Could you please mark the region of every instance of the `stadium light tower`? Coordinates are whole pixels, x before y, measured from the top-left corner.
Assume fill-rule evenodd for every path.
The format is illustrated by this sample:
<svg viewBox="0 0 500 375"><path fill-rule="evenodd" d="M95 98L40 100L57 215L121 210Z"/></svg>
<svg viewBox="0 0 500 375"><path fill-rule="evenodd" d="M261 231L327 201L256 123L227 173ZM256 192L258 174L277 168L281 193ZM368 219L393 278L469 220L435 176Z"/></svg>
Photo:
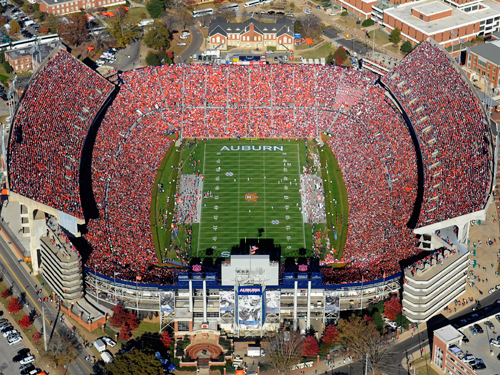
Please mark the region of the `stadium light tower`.
<svg viewBox="0 0 500 375"><path fill-rule="evenodd" d="M454 39L451 40L452 45L452 49L451 53L452 52L451 54L453 58L453 51L454 43ZM451 32L454 37L458 35L456 33L452 28Z"/></svg>

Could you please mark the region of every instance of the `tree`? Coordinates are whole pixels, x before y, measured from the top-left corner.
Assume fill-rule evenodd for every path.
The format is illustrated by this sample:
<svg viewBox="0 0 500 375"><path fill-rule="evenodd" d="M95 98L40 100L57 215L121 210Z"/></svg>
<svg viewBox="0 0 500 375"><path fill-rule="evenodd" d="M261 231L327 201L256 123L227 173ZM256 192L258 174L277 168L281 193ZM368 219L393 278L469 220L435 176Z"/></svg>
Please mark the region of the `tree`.
<svg viewBox="0 0 500 375"><path fill-rule="evenodd" d="M153 25L149 29L146 33L143 39L144 42L148 47L156 49L156 50L167 49L170 47L170 34L168 28L159 21L155 21Z"/></svg>
<svg viewBox="0 0 500 375"><path fill-rule="evenodd" d="M116 17L107 21L108 23L108 33L112 36L117 40L117 44L122 47L136 40L141 36L141 32L140 28L136 25L132 23L124 23L120 18Z"/></svg>
<svg viewBox="0 0 500 375"><path fill-rule="evenodd" d="M393 295L390 299L384 302L384 314L389 320L394 321L396 318L397 314L401 312L402 311L402 307L399 298Z"/></svg>
<svg viewBox="0 0 500 375"><path fill-rule="evenodd" d="M165 2L162 0L151 0L146 4L146 8L149 12L152 18L156 19L157 18L158 18L165 8Z"/></svg>
<svg viewBox="0 0 500 375"><path fill-rule="evenodd" d="M59 26L61 22L59 17L53 14L49 14L47 18L46 26L48 27L51 33L56 33Z"/></svg>
<svg viewBox="0 0 500 375"><path fill-rule="evenodd" d="M364 27L368 27L374 25L375 22L370 18L367 19L362 22L362 26Z"/></svg>
<svg viewBox="0 0 500 375"><path fill-rule="evenodd" d="M31 320L29 316L25 314L22 319L18 321L18 323L21 327L26 328L27 328L32 324Z"/></svg>
<svg viewBox="0 0 500 375"><path fill-rule="evenodd" d="M344 62L348 57L347 53L343 46L340 46L334 53L333 55L336 59L340 60L340 63ZM340 65L339 63L338 65Z"/></svg>
<svg viewBox="0 0 500 375"><path fill-rule="evenodd" d="M293 365L298 363L302 357L304 342L299 333L295 331L279 331L268 339L268 343L266 350L267 363L280 372L286 373Z"/></svg>
<svg viewBox="0 0 500 375"><path fill-rule="evenodd" d="M124 307L122 304L117 304L113 309L113 314L111 318L109 319L109 323L114 327L118 329L120 329L126 322L128 318L129 313Z"/></svg>
<svg viewBox="0 0 500 375"><path fill-rule="evenodd" d="M87 40L88 36L87 21L85 14L81 13L76 13L74 14L68 15L65 21L60 23L59 27L57 28L57 32L62 39L67 43L71 45L78 45L82 43Z"/></svg>
<svg viewBox="0 0 500 375"><path fill-rule="evenodd" d="M343 11L341 14L342 17L344 17L348 15L348 11Z"/></svg>
<svg viewBox="0 0 500 375"><path fill-rule="evenodd" d="M402 44L401 49L401 51L404 52L408 53L412 51L413 49L413 47L411 43L412 42L406 41Z"/></svg>
<svg viewBox="0 0 500 375"><path fill-rule="evenodd" d="M158 54L153 52L149 51L145 59L146 65L151 66L156 66L161 65L161 61Z"/></svg>
<svg viewBox="0 0 500 375"><path fill-rule="evenodd" d="M9 24L11 28L10 33L13 34L19 33L21 30L21 28L17 20L12 19Z"/></svg>
<svg viewBox="0 0 500 375"><path fill-rule="evenodd" d="M388 358L391 354L389 351L389 347L383 344L381 335L372 320L353 315L352 315L347 319L341 319L338 324L337 328L340 334L340 343L345 347L347 347L359 357L364 358L368 355L369 358L374 366L381 366L389 362Z"/></svg>
<svg viewBox="0 0 500 375"><path fill-rule="evenodd" d="M6 288L2 291L1 296L3 299L7 299L11 297L12 295L12 293L10 289ZM5 56L3 51L1 51L0 56L0 61L3 65L3 62L5 62Z"/></svg>
<svg viewBox="0 0 500 375"><path fill-rule="evenodd" d="M331 325L328 325L323 334L323 336L321 340L328 348L329 349L333 348L338 343L340 339L340 335L335 325L333 324L329 324Z"/></svg>
<svg viewBox="0 0 500 375"><path fill-rule="evenodd" d="M13 68L12 67L9 63L8 61L4 61L2 64L2 65L6 71L6 73L10 74L11 73L13 72Z"/></svg>
<svg viewBox="0 0 500 375"><path fill-rule="evenodd" d="M300 24L299 28L301 28L302 32L302 36L306 38L317 39L321 36L324 29L324 27L321 22L320 18L313 14L309 14L305 16L300 18L299 17Z"/></svg>
<svg viewBox="0 0 500 375"><path fill-rule="evenodd" d="M161 340L163 344L166 348L170 348L172 344L172 339L169 333L170 332L164 331L161 337Z"/></svg>
<svg viewBox="0 0 500 375"><path fill-rule="evenodd" d="M40 341L41 335L38 331L34 333L32 337L35 343L38 343L39 339Z"/></svg>
<svg viewBox="0 0 500 375"><path fill-rule="evenodd" d="M401 31L399 28L395 28L392 32L389 39L392 43L397 44L401 41Z"/></svg>
<svg viewBox="0 0 500 375"><path fill-rule="evenodd" d="M9 312L14 313L16 313L20 311L21 307L21 305L17 298L12 298L9 302L7 307Z"/></svg>
<svg viewBox="0 0 500 375"><path fill-rule="evenodd" d="M154 351L147 349L137 349L127 353L118 354L114 359L113 362L105 366L106 372L107 375L134 375L138 374L149 375L154 375L163 374L164 372L160 361L155 358Z"/></svg>
<svg viewBox="0 0 500 375"><path fill-rule="evenodd" d="M187 25L191 24L192 20L193 22L193 18L192 14L187 8L183 7L181 8L180 8L176 14L176 19L183 24L183 29L185 29Z"/></svg>
<svg viewBox="0 0 500 375"><path fill-rule="evenodd" d="M52 362L57 366L61 366L68 365L75 359L74 348L72 342L67 339L63 336L53 335L47 345L47 351L41 351L43 357Z"/></svg>
<svg viewBox="0 0 500 375"><path fill-rule="evenodd" d="M119 333L119 337L124 340L129 340L131 337L131 330L128 324L124 324L121 328Z"/></svg>
<svg viewBox="0 0 500 375"><path fill-rule="evenodd" d="M305 338L303 348L303 356L308 358L317 356L319 353L319 348L318 343L315 337L310 335Z"/></svg>

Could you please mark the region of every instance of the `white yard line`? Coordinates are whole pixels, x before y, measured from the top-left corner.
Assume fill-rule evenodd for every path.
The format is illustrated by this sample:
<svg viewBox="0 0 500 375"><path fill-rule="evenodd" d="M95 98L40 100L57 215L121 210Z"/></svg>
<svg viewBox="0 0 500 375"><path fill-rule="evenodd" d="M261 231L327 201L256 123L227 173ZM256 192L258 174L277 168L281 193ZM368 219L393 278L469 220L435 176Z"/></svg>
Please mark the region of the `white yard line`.
<svg viewBox="0 0 500 375"><path fill-rule="evenodd" d="M240 153L238 153L238 177L237 183L238 189L237 204L237 211L239 215L239 210L240 202L239 198L240 192L240 176L241 178L240 171ZM239 238L239 219L238 217L237 224L237 238Z"/></svg>

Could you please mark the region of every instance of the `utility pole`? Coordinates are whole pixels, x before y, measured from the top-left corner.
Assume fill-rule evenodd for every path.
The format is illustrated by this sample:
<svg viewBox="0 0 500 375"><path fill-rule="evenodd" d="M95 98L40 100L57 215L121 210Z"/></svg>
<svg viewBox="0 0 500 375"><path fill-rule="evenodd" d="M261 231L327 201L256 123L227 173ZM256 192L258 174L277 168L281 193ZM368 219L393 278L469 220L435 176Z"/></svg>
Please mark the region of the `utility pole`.
<svg viewBox="0 0 500 375"><path fill-rule="evenodd" d="M44 310L44 307L42 307L42 312L43 326L44 344L44 350L47 351L47 337L46 322Z"/></svg>
<svg viewBox="0 0 500 375"><path fill-rule="evenodd" d="M365 375L368 375L368 353L366 353L365 369Z"/></svg>

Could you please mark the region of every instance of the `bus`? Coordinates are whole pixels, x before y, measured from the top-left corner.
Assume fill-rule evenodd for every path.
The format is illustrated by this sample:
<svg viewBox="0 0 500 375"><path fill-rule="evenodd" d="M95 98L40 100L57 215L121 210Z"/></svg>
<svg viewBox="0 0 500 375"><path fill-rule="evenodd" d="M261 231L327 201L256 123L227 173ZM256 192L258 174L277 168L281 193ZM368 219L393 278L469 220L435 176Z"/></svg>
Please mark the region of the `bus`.
<svg viewBox="0 0 500 375"><path fill-rule="evenodd" d="M239 4L229 4L231 5L226 5L219 8L222 11L233 10L237 11L239 6L237 5Z"/></svg>
<svg viewBox="0 0 500 375"><path fill-rule="evenodd" d="M244 4L245 9L246 8L256 6L262 3L261 2L260 0L251 0L253 1L249 1Z"/></svg>
<svg viewBox="0 0 500 375"><path fill-rule="evenodd" d="M193 11L193 18L200 17L208 15L212 15L213 13L213 9L211 8L205 8L207 9L202 9Z"/></svg>

